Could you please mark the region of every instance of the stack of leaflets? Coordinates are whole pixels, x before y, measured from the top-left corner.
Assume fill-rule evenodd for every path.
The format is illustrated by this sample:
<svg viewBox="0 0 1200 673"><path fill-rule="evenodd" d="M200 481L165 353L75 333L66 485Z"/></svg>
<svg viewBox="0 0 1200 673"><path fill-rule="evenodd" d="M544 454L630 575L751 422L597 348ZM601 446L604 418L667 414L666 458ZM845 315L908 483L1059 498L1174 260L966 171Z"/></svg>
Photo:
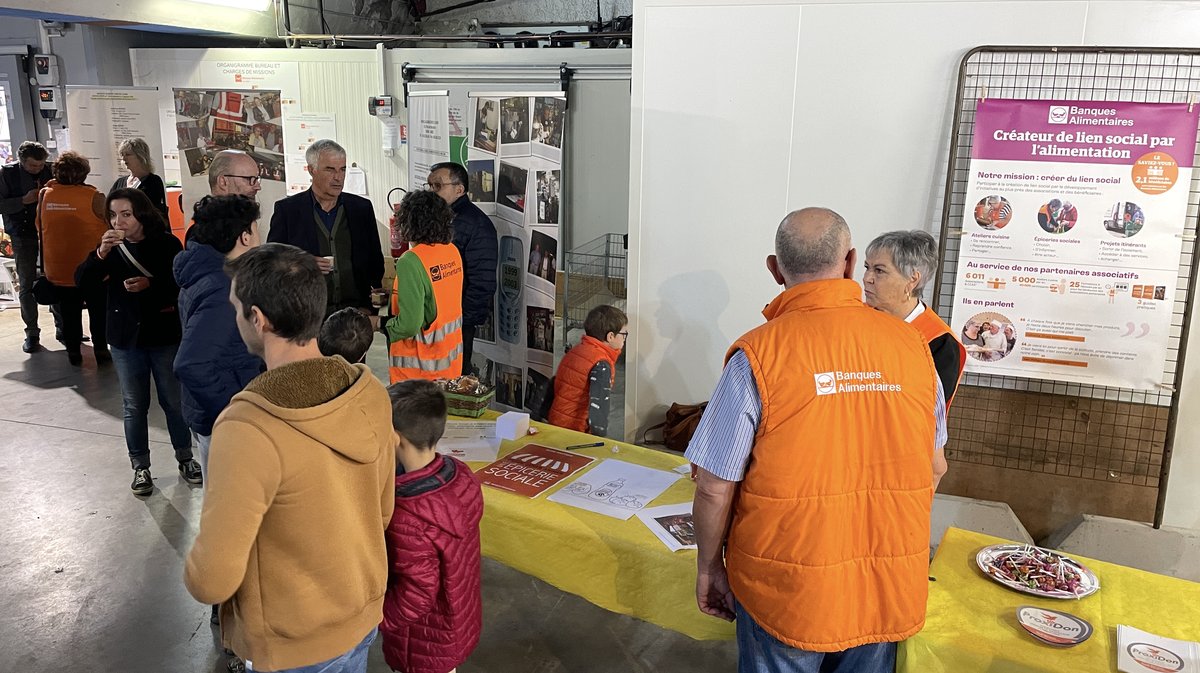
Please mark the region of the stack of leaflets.
<svg viewBox="0 0 1200 673"><path fill-rule="evenodd" d="M1200 672L1200 643L1170 639L1145 632L1129 626L1119 625L1117 630L1118 640L1118 653L1117 664L1118 670L1127 673L1196 673Z"/></svg>
<svg viewBox="0 0 1200 673"><path fill-rule="evenodd" d="M1017 611L1017 618L1022 628L1038 641L1056 647L1072 647L1085 641L1093 634L1093 627L1087 621L1064 612L1030 606L1021 606Z"/></svg>

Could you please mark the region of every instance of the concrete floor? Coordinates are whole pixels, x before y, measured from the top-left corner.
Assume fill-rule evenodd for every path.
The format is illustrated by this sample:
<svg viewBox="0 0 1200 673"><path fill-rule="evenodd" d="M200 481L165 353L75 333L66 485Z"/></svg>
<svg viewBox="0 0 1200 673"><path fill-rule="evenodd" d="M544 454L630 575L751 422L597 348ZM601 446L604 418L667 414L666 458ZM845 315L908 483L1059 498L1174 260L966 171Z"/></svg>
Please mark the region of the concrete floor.
<svg viewBox="0 0 1200 673"><path fill-rule="evenodd" d="M208 624L209 608L193 601L182 585L182 563L196 530L203 490L181 482L175 470L161 412L154 406L150 418L156 491L143 499L129 494L131 475L122 433L119 383L112 367L97 369L86 347L84 368L72 368L54 336L49 313L41 316L47 351L28 356L20 352L23 326L17 310L0 311L0 513L0 605L0 673L86 672L159 673L224 672L226 659L215 646L215 629ZM700 642L628 617L613 614L491 561L484 561L484 634L478 649L459 670L465 673L630 671L643 672L733 671L737 663L732 642ZM376 644L369 669L373 673L388 671ZM377 344L369 359L377 371L384 366L382 345Z"/></svg>

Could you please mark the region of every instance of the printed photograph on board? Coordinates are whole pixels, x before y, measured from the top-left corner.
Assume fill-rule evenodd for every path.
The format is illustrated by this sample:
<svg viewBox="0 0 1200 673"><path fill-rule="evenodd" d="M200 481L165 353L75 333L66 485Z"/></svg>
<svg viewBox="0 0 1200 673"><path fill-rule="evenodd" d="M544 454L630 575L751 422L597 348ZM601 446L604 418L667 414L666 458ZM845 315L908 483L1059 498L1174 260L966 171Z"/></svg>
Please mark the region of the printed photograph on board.
<svg viewBox="0 0 1200 673"><path fill-rule="evenodd" d="M538 224L558 224L561 192L560 170L536 171L537 219Z"/></svg>
<svg viewBox="0 0 1200 673"><path fill-rule="evenodd" d="M549 406L546 402L550 386L550 376L530 366L526 371L527 375L526 390L524 407L534 414L535 418L545 418L549 410Z"/></svg>
<svg viewBox="0 0 1200 673"><path fill-rule="evenodd" d="M507 215L507 219L523 225L527 190L528 170L509 163L501 161L499 170L496 201L502 215Z"/></svg>
<svg viewBox="0 0 1200 673"><path fill-rule="evenodd" d="M1072 202L1056 198L1041 206L1038 212L1038 224L1045 232L1053 234L1061 234L1070 231L1075 225L1078 219L1078 212Z"/></svg>
<svg viewBox="0 0 1200 673"><path fill-rule="evenodd" d="M1104 227L1109 234L1121 238L1129 238L1141 231L1145 223L1145 215L1143 210L1138 204L1131 202L1116 202L1104 222Z"/></svg>
<svg viewBox="0 0 1200 673"><path fill-rule="evenodd" d="M534 99L534 119L532 129L533 141L539 143L561 149L566 108L566 99L556 98L539 97Z"/></svg>
<svg viewBox="0 0 1200 673"><path fill-rule="evenodd" d="M974 211L974 217L977 224L985 230L996 230L1003 229L1012 220L1012 206L1005 197L998 195L988 195L977 202Z"/></svg>
<svg viewBox="0 0 1200 673"><path fill-rule="evenodd" d="M176 130L182 162L188 175L195 177L203 177L215 155L222 150L231 149L246 152L258 164L258 174L261 180L283 182L285 178L285 162L283 152L283 131L280 123L281 103L278 92L270 91L258 92L175 90L175 106L177 114Z"/></svg>
<svg viewBox="0 0 1200 673"><path fill-rule="evenodd" d="M502 144L517 144L530 142L529 107L529 97L513 97L502 99L501 103L500 128Z"/></svg>
<svg viewBox="0 0 1200 673"><path fill-rule="evenodd" d="M971 357L984 362L996 362L1006 357L1016 349L1018 342L1017 330L1013 321L1006 316L995 312L983 312L972 316L963 326L960 333L960 340Z"/></svg>
<svg viewBox="0 0 1200 673"><path fill-rule="evenodd" d="M654 518L680 545L687 546L694 546L697 544L695 535L693 514L678 514Z"/></svg>
<svg viewBox="0 0 1200 673"><path fill-rule="evenodd" d="M527 344L528 348L552 353L554 348L554 322L553 309L527 306Z"/></svg>
<svg viewBox="0 0 1200 673"><path fill-rule="evenodd" d="M476 117L473 135L473 147L493 154L497 152L499 109L499 102L495 99L487 99L479 98L476 104Z"/></svg>
<svg viewBox="0 0 1200 673"><path fill-rule="evenodd" d="M494 203L496 199L496 188L495 163L493 159L483 159L479 160L468 160L467 169L469 177L469 193L471 201L477 203Z"/></svg>
<svg viewBox="0 0 1200 673"><path fill-rule="evenodd" d="M522 369L501 363L495 363L495 380L496 392L495 401L500 404L515 408L521 408L523 404L523 392Z"/></svg>
<svg viewBox="0 0 1200 673"><path fill-rule="evenodd" d="M531 234L527 269L529 273L551 283L555 283L557 268L557 241L549 235L541 231L534 230Z"/></svg>

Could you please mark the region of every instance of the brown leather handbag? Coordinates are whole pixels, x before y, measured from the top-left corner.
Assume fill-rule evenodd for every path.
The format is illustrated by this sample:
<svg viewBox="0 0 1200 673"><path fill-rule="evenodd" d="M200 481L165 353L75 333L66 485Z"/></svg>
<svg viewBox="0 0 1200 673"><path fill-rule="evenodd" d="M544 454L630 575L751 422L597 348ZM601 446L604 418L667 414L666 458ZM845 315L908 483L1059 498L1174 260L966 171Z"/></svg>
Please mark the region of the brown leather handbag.
<svg viewBox="0 0 1200 673"><path fill-rule="evenodd" d="M643 444L662 445L671 450L682 452L686 450L691 439L697 428L708 401L697 404L684 405L673 402L666 413L664 422L649 427L643 434ZM653 440L648 438L648 434L656 430L661 430L661 439Z"/></svg>

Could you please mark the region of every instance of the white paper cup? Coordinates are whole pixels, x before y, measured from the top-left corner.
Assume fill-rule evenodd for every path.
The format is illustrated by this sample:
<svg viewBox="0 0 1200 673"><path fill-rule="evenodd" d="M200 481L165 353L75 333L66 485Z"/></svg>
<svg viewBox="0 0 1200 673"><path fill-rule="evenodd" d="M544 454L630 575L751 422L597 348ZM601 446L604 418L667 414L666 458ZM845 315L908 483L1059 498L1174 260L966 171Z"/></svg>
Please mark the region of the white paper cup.
<svg viewBox="0 0 1200 673"><path fill-rule="evenodd" d="M327 256L323 258L329 263L329 268L331 272L334 268L334 263L335 257L333 256Z"/></svg>

